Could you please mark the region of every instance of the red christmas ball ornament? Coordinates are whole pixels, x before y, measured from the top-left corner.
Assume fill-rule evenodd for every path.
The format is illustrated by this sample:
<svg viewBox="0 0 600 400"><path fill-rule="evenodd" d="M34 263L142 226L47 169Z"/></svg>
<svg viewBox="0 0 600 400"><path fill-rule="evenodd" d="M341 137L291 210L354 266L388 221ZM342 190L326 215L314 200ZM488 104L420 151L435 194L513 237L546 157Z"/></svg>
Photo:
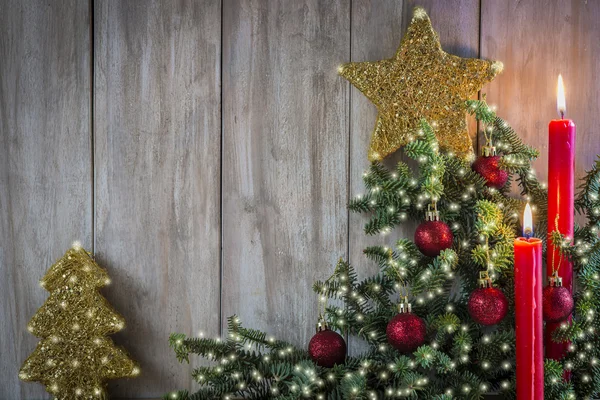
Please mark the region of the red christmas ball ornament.
<svg viewBox="0 0 600 400"><path fill-rule="evenodd" d="M472 319L479 324L487 326L495 325L501 322L507 314L508 308L508 300L502 291L491 286L491 279L488 277L480 279L480 284L486 285L473 291L470 296L468 302L468 311Z"/></svg>
<svg viewBox="0 0 600 400"><path fill-rule="evenodd" d="M441 251L450 248L454 239L453 234L449 226L444 222L437 220L429 220L420 224L417 228L414 235L414 241L416 245L423 254L429 257L435 257L439 255Z"/></svg>
<svg viewBox="0 0 600 400"><path fill-rule="evenodd" d="M562 279L556 275L549 278L549 285L544 288L542 301L543 305L543 317L546 322L557 323L565 320L572 314L574 307L574 301L572 295L568 289L562 286Z"/></svg>
<svg viewBox="0 0 600 400"><path fill-rule="evenodd" d="M426 336L426 325L422 319L410 311L410 305L408 305L407 312L402 312L405 309L401 308L401 312L390 320L386 329L386 334L388 341L394 348L403 353L409 353L415 350L425 342Z"/></svg>
<svg viewBox="0 0 600 400"><path fill-rule="evenodd" d="M330 368L337 364L343 364L346 356L347 346L342 336L336 332L329 329L324 321L322 319L317 325L317 332L311 339L309 343L308 350L310 358L318 365L326 368Z"/></svg>
<svg viewBox="0 0 600 400"><path fill-rule="evenodd" d="M499 189L505 185L508 179L508 172L499 168L499 164L501 157L497 155L493 155L489 156L479 156L472 165L472 169L484 178L488 187Z"/></svg>

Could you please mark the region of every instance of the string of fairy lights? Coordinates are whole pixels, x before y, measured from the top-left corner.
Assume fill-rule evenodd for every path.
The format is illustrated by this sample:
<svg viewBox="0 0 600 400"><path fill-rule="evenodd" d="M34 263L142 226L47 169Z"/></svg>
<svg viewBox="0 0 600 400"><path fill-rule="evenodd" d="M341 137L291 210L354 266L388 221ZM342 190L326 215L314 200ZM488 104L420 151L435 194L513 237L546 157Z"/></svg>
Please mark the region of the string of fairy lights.
<svg viewBox="0 0 600 400"><path fill-rule="evenodd" d="M391 379L397 371L417 370L420 362L411 359L405 366L394 363L383 365L365 360L356 371L346 371L342 377L331 372L322 377L314 366L299 363L293 368L308 378L308 385L293 383L288 387L292 392L319 399L327 398L322 389L328 383L343 379L351 380L355 376L363 377L374 373L382 383ZM508 342L499 342L494 334L483 334L480 346L496 346L508 357L499 363L480 358L479 365L485 371L500 369L509 371L515 368L511 356L515 344ZM382 248L390 254L387 263L397 271L400 277L406 276L410 268L418 264L418 260L412 256L400 245L392 252L388 246ZM412 203L419 210L424 208L428 202L440 200L438 195L426 190L422 191L413 199L405 187L397 191L402 206L409 207ZM429 384L429 378L423 375L406 387L389 387L382 389L386 397L410 397ZM568 350L576 353L578 362L588 362L590 367L598 367L598 357L586 355L595 345L591 342L586 342L578 346L572 343ZM466 383L445 389L445 395L451 396L457 393L467 394L476 391L483 394L492 389L492 384L485 382L475 385ZM459 356L448 363L447 368L453 370L471 361L470 354L475 348L472 342L466 341L461 347ZM567 237L562 246L573 247L581 263L587 263L586 254L592 250L592 244L580 240L573 244L572 239ZM368 298L348 284L341 284L336 295L341 297L349 295L360 306L368 303ZM295 351L292 346L280 349L275 346L272 353L263 356L262 361L267 364L284 359ZM482 226L484 232L477 237L478 244L465 239L458 242L465 250L486 242L487 233L497 228L492 224ZM249 386L242 371L228 371L218 367L213 371L226 373L238 381L237 390L242 391ZM457 324L452 322L437 328L451 334L468 333L472 328L467 324ZM423 304L445 293L444 288L439 287L420 294L414 300L419 304ZM232 332L229 339L237 342L248 341L244 347L248 351L257 348L262 348L263 344L251 344L251 338ZM460 199L469 206L476 194L474 185L466 185ZM517 167L527 166L528 161L509 154L503 159L507 164ZM432 359L441 345L433 339L421 357ZM508 204L498 203L499 209L514 220L518 218L517 210ZM429 165L430 157L417 157L419 165L434 172L443 168L436 164ZM451 254L450 259L441 264L441 269L449 280L456 278L451 265ZM376 186L370 189L371 206L378 206L377 194L382 193L382 187ZM339 307L336 312L339 318L334 321L334 327L343 328L346 323L343 310ZM507 379L498 383L501 390L514 390L514 381ZM448 202L447 207L454 212L459 212L463 206L460 201ZM596 334L594 326L590 326L580 333L580 339ZM224 366L238 359L235 352L219 361ZM275 379L271 381L270 391L274 396L282 392ZM432 273L429 268L425 268L418 279L425 281L431 279ZM494 272L494 261L498 255L492 248L488 268ZM265 379L263 374L256 370L251 373L252 380L259 381ZM536 180L535 170L529 168L524 171L527 178ZM390 346L380 343L377 348L380 353L391 351ZM500 149L509 150L510 144L499 141L494 144ZM377 292L381 290L380 284L372 282L368 289ZM388 235L394 227L388 226L379 231L382 236ZM585 319L591 322L595 317L594 310L588 310ZM408 218L409 212L402 210L398 217L402 222ZM379 399L379 393L370 390L367 394L370 399ZM417 188L419 184L415 178L408 181L409 188ZM566 371L576 368L572 361L563 364ZM455 305L450 301L444 309L449 312L455 311ZM382 335L375 330L364 334L375 338ZM581 376L582 382L589 382L592 378L588 373ZM499 192L494 188L484 188L490 196ZM462 228L456 220L451 226L455 232ZM348 277L342 273L336 277L342 282L347 282ZM461 178L468 173L464 167L457 171ZM358 311L355 316L357 321L363 321L364 315ZM387 207L388 213L399 213L395 207ZM600 208L593 208L592 213L600 216ZM528 195L523 199L529 203L535 199ZM357 394L362 388L357 386L350 389ZM590 229L594 234L598 234L598 227L594 226ZM275 345L277 341L270 336L268 343ZM564 322L560 327L566 330L570 326ZM551 382L557 384L561 379L554 377ZM566 398L575 399L575 394L569 393ZM433 175L432 182L443 178ZM538 183L543 190L548 186L544 183ZM600 280L600 274L594 274L593 279ZM395 288L398 292L402 286L397 282ZM583 296L591 297L592 293L588 290ZM538 209L535 204L531 204L532 212ZM364 194L357 194L356 199L363 199ZM326 296L322 294L319 301L326 301ZM593 193L591 198L597 201L598 195ZM365 171L364 177L369 178L370 171ZM205 380L200 375L197 380L201 383ZM225 395L224 399L231 399L233 395ZM174 392L171 397L175 399L179 396ZM394 173L391 178L397 179L398 175ZM505 129L509 125L503 121ZM424 135L421 130L418 135Z"/></svg>

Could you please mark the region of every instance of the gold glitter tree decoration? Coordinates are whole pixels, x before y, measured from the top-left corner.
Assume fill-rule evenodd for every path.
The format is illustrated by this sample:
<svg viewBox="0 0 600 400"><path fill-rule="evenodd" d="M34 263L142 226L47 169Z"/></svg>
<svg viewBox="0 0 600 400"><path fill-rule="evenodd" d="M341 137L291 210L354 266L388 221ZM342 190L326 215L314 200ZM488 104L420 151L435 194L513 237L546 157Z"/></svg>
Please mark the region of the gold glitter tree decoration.
<svg viewBox="0 0 600 400"><path fill-rule="evenodd" d="M125 350L114 345L113 341L105 336L122 330L125 325L124 318L115 311L98 290L111 282L106 271L97 265L88 252L75 244L66 254L51 267L39 284L51 293L47 300L30 321L27 328L33 335L42 338L34 352L25 361L18 376L23 380L40 382L45 385L47 391L59 400L88 399L107 399L106 380L125 377L136 377L140 372L138 365L130 358Z"/></svg>
<svg viewBox="0 0 600 400"><path fill-rule="evenodd" d="M472 158L473 154L472 143L467 130L465 103L470 97L478 92L484 84L492 80L502 69L502 63L476 59L466 59L443 52L437 33L434 31L427 13L421 8L415 8L413 18L395 56L390 59L373 62L355 62L346 64L340 67L340 74L347 79L377 106L379 113L374 131L372 135L368 156L371 161L381 160L410 141L418 129L420 119L424 118L434 127L441 148L464 158Z"/></svg>

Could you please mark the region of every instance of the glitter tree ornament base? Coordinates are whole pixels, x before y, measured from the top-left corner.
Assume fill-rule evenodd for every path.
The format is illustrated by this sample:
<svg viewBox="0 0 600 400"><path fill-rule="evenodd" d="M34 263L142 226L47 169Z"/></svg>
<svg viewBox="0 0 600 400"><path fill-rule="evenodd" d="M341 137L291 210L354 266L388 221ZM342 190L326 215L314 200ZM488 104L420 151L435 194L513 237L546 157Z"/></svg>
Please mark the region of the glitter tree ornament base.
<svg viewBox="0 0 600 400"><path fill-rule="evenodd" d="M388 343L397 350L403 353L409 353L415 350L425 342L426 336L426 326L424 321L418 316L412 313L411 306L407 301L399 305L399 313L390 320L386 328L386 334Z"/></svg>
<svg viewBox="0 0 600 400"><path fill-rule="evenodd" d="M310 340L308 348L309 355L314 362L321 367L330 368L337 364L343 364L346 356L347 346L342 336L336 332L329 329L327 325L322 318L317 325L317 332Z"/></svg>
<svg viewBox="0 0 600 400"><path fill-rule="evenodd" d="M505 185L508 180L508 172L500 168L500 164L501 156L496 154L496 148L490 144L482 147L482 154L472 165L472 169L480 175L486 180L486 185L491 188L500 189Z"/></svg>
<svg viewBox="0 0 600 400"><path fill-rule="evenodd" d="M440 216L435 201L432 206L430 206L426 214L426 220L423 222L416 228L414 236L414 241L416 245L423 254L429 257L437 257L442 251L451 247L453 243L454 237L450 227L444 222L439 220Z"/></svg>
<svg viewBox="0 0 600 400"><path fill-rule="evenodd" d="M467 128L465 102L479 91L484 84L492 80L502 69L502 63L476 59L467 59L452 55L443 51L438 37L425 10L417 7L414 12L412 20L398 50L393 58L374 62L354 62L340 66L339 73L356 87L377 106L379 113L374 131L372 135L368 156L371 161L381 160L409 142L419 129L419 122L423 117L436 126L436 133L440 148L467 159L473 159L472 143Z"/></svg>
<svg viewBox="0 0 600 400"><path fill-rule="evenodd" d="M479 324L487 326L495 325L501 322L508 312L508 300L501 290L492 286L492 282L486 271L483 278L479 280L480 287L473 291L470 296L467 304L469 314L473 320Z"/></svg>
<svg viewBox="0 0 600 400"><path fill-rule="evenodd" d="M549 278L549 285L544 288L543 293L543 317L545 322L556 323L561 322L567 319L573 311L574 307L574 300L572 295L568 289L562 285L562 279L556 274Z"/></svg>
<svg viewBox="0 0 600 400"><path fill-rule="evenodd" d="M27 328L30 333L42 339L35 350L24 363L19 374L20 379L27 381L36 381L45 385L47 391L59 400L86 399L107 399L106 380L127 377L136 377L140 372L138 365L130 358L125 350L114 345L111 339L105 336L122 330L125 324L124 320L99 293L98 289L110 283L107 272L96 264L89 254L78 245L74 245L65 255L52 266L39 284L50 292L50 296L29 323Z"/></svg>

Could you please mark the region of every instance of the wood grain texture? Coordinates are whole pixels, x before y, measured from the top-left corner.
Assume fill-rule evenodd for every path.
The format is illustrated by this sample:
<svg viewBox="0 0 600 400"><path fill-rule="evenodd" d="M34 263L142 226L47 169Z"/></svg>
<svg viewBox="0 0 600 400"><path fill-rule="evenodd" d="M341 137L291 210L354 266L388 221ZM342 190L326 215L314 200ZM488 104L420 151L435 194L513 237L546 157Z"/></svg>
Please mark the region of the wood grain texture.
<svg viewBox="0 0 600 400"><path fill-rule="evenodd" d="M405 30L403 19L403 2L394 0L353 0L352 5L351 62L373 61L390 58L395 54ZM357 196L364 192L363 174L369 167L370 163L367 158L367 153L378 110L359 90L351 85L350 98L351 109L350 118L350 196ZM384 235L367 236L362 229L370 217L365 214L349 213L350 232L349 237L349 261L361 279L378 273L378 266L366 258L362 251L368 246L385 245L392 246L399 237L410 235L412 227L408 224L397 228L388 234ZM348 337L349 354L357 355L369 348L365 342L355 337ZM391 165L404 157L394 154L385 163Z"/></svg>
<svg viewBox="0 0 600 400"><path fill-rule="evenodd" d="M27 356L35 350L38 340L26 330L27 323L49 295L38 283L48 268L77 238L89 249L92 240L90 114L90 69L89 12L87 2L67 1L62 2L1 0L0 8L0 322L0 398L9 400L41 398L45 391L40 384L20 382L17 376L20 367Z"/></svg>
<svg viewBox="0 0 600 400"><path fill-rule="evenodd" d="M518 132L525 142L540 150L541 155L534 165L538 177L545 182L547 178L548 124L551 119L557 119L556 102L557 77L560 72L565 80L567 108L566 117L574 120L577 126L576 179L581 178L600 152L597 118L600 113L600 105L597 100L600 96L600 78L597 73L600 67L600 3L595 1L555 1L533 0L527 2L482 0L482 54L503 61L506 70L488 87L488 102L497 106L498 113Z"/></svg>
<svg viewBox="0 0 600 400"><path fill-rule="evenodd" d="M107 2L95 1L95 113L96 257L111 273L115 285L106 291L107 298L126 318L129 326L116 337L141 364L142 377L129 381L113 381L111 393L117 397L154 397L173 389L191 387L191 367L179 364L168 344L169 333L175 331L196 335L201 330L215 335L219 328L220 244L220 2L180 1L176 2L150 1Z"/></svg>
<svg viewBox="0 0 600 400"><path fill-rule="evenodd" d="M237 313L247 326L261 329L302 346L313 336L317 313L317 300L312 291L312 281L330 276L338 258L347 256L347 213L346 209L348 170L348 84L336 74L338 65L349 58L349 1L232 1L224 2L223 35L223 282L223 317Z"/></svg>
<svg viewBox="0 0 600 400"><path fill-rule="evenodd" d="M0 321L0 399L46 398L42 386L18 382L17 370L38 341L24 327L48 295L36 282L75 239L96 250L98 261L107 268L115 284L102 293L127 319L129 328L114 337L143 365L140 379L111 383L116 398L155 398L174 388L193 388L190 366L179 364L167 343L169 332L220 334L226 317L237 312L245 323L304 347L313 334L318 304L311 288L314 280L328 277L338 257L348 257L362 277L377 271L361 252L368 244L393 244L400 237L412 238L415 226L409 223L386 236L367 237L363 232L364 216L347 213L347 199L363 191L362 173L368 166L366 153L376 114L375 106L337 74L337 66L347 61L376 60L393 56L417 4L427 9L445 51L464 57L479 57L504 61L505 71L483 90L499 112L542 155L535 165L539 178L546 178L547 124L555 115L556 76L562 72L567 90L567 115L578 123L577 176L582 176L600 150L594 119L599 115L600 7L598 1L512 0L291 0L159 1L0 0ZM90 99L92 65L95 73L93 116ZM352 338L349 351L355 355L365 348ZM93 8L94 44L90 40L90 4ZM469 122L473 140L478 141L474 121ZM402 157L396 154L385 162L391 166Z"/></svg>
<svg viewBox="0 0 600 400"><path fill-rule="evenodd" d="M436 1L354 0L352 4L352 61L372 61L392 57L398 47L412 17L414 7L418 5L425 8L431 19L435 30L439 33L443 49L450 53L465 57L478 57L479 4L478 0L466 0L447 2ZM350 140L350 196L359 195L364 189L362 174L370 167L366 155L377 113L375 106L356 89L351 88ZM350 261L362 278L377 273L378 269L376 264L366 259L362 251L369 245L386 245L392 247L400 237L412 239L416 223L408 222L385 235L367 236L361 228L368 220L367 215L350 214L349 221L350 230L349 241ZM400 151L383 162L391 168L400 160L407 162L412 166L417 167ZM349 338L350 353L355 355L366 349L362 342L355 338ZM475 145L476 139L476 126L471 120L470 131ZM456 18L448 17L455 14Z"/></svg>

